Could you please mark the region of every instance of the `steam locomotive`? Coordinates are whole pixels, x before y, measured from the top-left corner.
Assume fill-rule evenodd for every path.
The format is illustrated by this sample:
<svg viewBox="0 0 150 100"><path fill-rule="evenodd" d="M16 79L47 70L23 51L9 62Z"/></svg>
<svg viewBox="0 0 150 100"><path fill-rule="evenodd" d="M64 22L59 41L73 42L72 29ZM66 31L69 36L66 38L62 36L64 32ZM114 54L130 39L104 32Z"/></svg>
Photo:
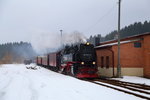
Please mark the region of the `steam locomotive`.
<svg viewBox="0 0 150 100"><path fill-rule="evenodd" d="M66 46L65 49L61 50L57 52L52 53L48 53L47 55L39 57L38 55L37 60L37 65L42 66L54 71L59 72L64 74L73 76L79 78L94 78L98 77L97 72L96 59L96 55L93 44L88 43L84 43L86 44L82 44L71 46Z"/></svg>

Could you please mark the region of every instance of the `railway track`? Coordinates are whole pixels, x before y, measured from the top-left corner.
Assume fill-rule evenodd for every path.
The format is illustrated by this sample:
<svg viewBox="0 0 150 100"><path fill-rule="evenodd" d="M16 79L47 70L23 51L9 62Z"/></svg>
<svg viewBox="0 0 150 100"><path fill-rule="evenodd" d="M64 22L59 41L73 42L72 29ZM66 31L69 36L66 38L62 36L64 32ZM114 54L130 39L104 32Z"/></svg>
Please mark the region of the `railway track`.
<svg viewBox="0 0 150 100"><path fill-rule="evenodd" d="M106 80L108 79L104 80L100 79L89 80L85 79L87 80L83 80L86 81L99 85L107 87L113 89L117 90L121 92L127 93L128 94L133 95L140 98L148 100L150 100L150 86L143 84L139 84L135 83L125 82L114 80Z"/></svg>

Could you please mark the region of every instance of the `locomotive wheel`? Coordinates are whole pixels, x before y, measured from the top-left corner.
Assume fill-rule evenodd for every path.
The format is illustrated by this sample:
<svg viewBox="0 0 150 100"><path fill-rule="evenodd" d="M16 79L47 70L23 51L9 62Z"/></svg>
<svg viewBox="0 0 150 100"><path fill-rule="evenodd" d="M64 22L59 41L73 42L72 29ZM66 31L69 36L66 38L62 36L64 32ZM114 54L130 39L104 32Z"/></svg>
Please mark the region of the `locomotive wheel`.
<svg viewBox="0 0 150 100"><path fill-rule="evenodd" d="M61 72L66 75L67 75L67 71L65 67L64 70Z"/></svg>

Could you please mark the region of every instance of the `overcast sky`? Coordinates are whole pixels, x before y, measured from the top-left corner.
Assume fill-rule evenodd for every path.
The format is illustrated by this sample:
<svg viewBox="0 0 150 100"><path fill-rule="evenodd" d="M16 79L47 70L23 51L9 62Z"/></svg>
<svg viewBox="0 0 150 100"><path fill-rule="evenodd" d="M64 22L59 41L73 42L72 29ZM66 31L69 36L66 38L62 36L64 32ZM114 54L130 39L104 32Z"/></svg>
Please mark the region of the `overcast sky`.
<svg viewBox="0 0 150 100"><path fill-rule="evenodd" d="M71 33L75 31L78 31L82 33L87 37L94 34L99 34L103 35L103 36L112 31L116 29L117 29L117 20L118 6L117 4L118 0L0 0L0 44L2 43L14 41L27 41L32 42L32 40L38 41L38 39L34 39L39 36L43 37L42 36L43 33L56 37L60 34L60 29L62 29L64 34L67 33ZM121 27L131 24L137 21L138 23L139 21L143 22L146 20L150 21L150 0L122 0L121 17Z"/></svg>

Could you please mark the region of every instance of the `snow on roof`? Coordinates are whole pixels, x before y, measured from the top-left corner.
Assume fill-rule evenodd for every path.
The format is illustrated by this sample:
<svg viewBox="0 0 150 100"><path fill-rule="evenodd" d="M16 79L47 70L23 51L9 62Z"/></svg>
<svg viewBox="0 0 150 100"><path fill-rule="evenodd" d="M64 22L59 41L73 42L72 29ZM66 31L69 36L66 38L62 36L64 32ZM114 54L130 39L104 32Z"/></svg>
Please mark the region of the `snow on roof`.
<svg viewBox="0 0 150 100"><path fill-rule="evenodd" d="M98 46L94 47L97 48L106 47L116 45L119 43L117 42L113 42L115 43L111 43ZM141 40L142 39L137 39L133 40L121 41L120 44L129 43L129 42L133 42Z"/></svg>
<svg viewBox="0 0 150 100"><path fill-rule="evenodd" d="M130 38L140 36L146 35L150 35L150 32L146 32L142 34L138 34L131 36L126 37L126 38Z"/></svg>
<svg viewBox="0 0 150 100"><path fill-rule="evenodd" d="M142 36L146 35L150 35L150 32L144 32L146 33L134 35L126 37L121 39L120 41L124 41L128 39L128 40L132 38ZM112 39L114 40L110 40L100 43L103 45L104 44L108 44L114 42L112 43L117 42L117 39Z"/></svg>

